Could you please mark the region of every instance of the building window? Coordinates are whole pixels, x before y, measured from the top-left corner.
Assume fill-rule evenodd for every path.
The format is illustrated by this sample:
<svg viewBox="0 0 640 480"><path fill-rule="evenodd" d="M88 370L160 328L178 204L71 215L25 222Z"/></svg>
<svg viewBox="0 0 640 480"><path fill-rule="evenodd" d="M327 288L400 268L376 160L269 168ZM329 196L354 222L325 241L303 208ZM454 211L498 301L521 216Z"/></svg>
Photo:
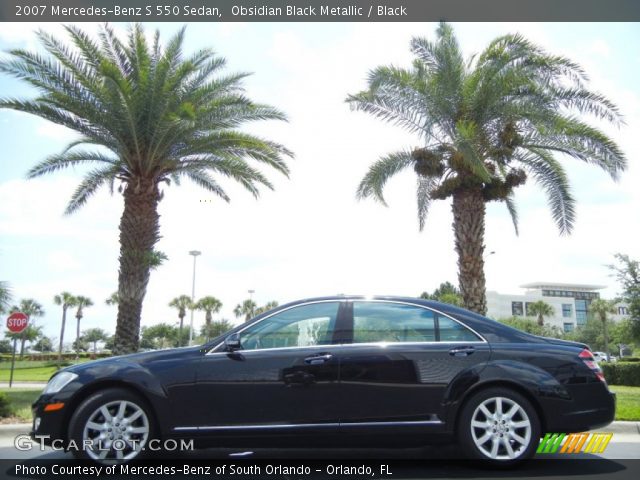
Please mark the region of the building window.
<svg viewBox="0 0 640 480"><path fill-rule="evenodd" d="M587 300L580 300L576 299L575 303L576 317L576 322L578 326L585 325L587 321Z"/></svg>
<svg viewBox="0 0 640 480"><path fill-rule="evenodd" d="M629 314L628 309L626 306L619 306L618 309L618 314L621 315L627 315Z"/></svg>
<svg viewBox="0 0 640 480"><path fill-rule="evenodd" d="M573 309L571 304L562 304L562 313L564 318L571 318L572 316L572 311Z"/></svg>
<svg viewBox="0 0 640 480"><path fill-rule="evenodd" d="M516 301L512 302L512 315L515 316L522 316L523 314L523 302L514 302Z"/></svg>
<svg viewBox="0 0 640 480"><path fill-rule="evenodd" d="M574 324L572 323L563 323L564 331L566 333L572 332L574 329Z"/></svg>

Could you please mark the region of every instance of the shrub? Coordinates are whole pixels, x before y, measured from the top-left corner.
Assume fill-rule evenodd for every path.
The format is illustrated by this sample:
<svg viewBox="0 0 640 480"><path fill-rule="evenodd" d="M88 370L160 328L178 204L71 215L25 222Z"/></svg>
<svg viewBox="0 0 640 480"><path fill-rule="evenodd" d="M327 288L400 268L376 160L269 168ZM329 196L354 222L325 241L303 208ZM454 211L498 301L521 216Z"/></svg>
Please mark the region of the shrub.
<svg viewBox="0 0 640 480"><path fill-rule="evenodd" d="M606 379L609 384L628 386L640 386L640 363L636 362L630 362L628 363L622 362L616 363L604 363L600 365L604 373Z"/></svg>
<svg viewBox="0 0 640 480"><path fill-rule="evenodd" d="M8 397L5 392L0 392L0 418L3 418L11 416L13 412L11 406L10 401Z"/></svg>
<svg viewBox="0 0 640 480"><path fill-rule="evenodd" d="M619 359L619 362L627 362L631 363L632 362L640 362L640 357L624 357Z"/></svg>

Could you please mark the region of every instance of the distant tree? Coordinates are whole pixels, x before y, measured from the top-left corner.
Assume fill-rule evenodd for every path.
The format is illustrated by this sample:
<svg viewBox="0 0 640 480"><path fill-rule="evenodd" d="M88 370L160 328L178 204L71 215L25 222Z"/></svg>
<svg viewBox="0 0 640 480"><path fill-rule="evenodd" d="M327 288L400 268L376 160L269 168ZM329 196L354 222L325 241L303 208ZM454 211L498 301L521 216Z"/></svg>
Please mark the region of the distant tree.
<svg viewBox="0 0 640 480"><path fill-rule="evenodd" d="M463 306L463 301L461 293L458 288L451 283L447 281L442 283L441 283L439 287L435 289L433 293L423 292L420 296L420 298L442 302L457 306Z"/></svg>
<svg viewBox="0 0 640 480"><path fill-rule="evenodd" d="M264 305L255 309L253 317L266 312L272 309L277 307L279 305L277 301L270 301Z"/></svg>
<svg viewBox="0 0 640 480"><path fill-rule="evenodd" d="M41 336L39 340L33 345L32 349L39 352L44 353L53 351L53 344L50 338L45 336Z"/></svg>
<svg viewBox="0 0 640 480"><path fill-rule="evenodd" d="M515 317L511 317L498 319L499 322L522 331L536 335L554 338L562 338L563 334L558 327L547 325L540 325L534 321L529 319L513 316Z"/></svg>
<svg viewBox="0 0 640 480"><path fill-rule="evenodd" d="M546 317L553 316L555 312L552 306L545 302L541 300L528 304L526 314L528 316L537 316L537 322L539 326L544 326L544 318Z"/></svg>
<svg viewBox="0 0 640 480"><path fill-rule="evenodd" d="M633 339L633 322L630 318L626 318L613 323L612 327L609 330L611 343L616 346L618 352L621 356L623 350L634 350L637 346Z"/></svg>
<svg viewBox="0 0 640 480"><path fill-rule="evenodd" d="M167 348L173 345L173 340L175 340L178 333L178 329L171 325L165 323L161 323L150 326L144 326L142 329L142 337L145 341L145 343L153 345L153 348Z"/></svg>
<svg viewBox="0 0 640 480"><path fill-rule="evenodd" d="M92 329L85 330L82 335L82 340L93 344L93 354L97 353L97 343L101 341L106 341L110 336L103 330L99 328L90 328Z"/></svg>
<svg viewBox="0 0 640 480"><path fill-rule="evenodd" d="M205 296L197 301L194 308L205 312L205 324L210 325L212 321L212 315L219 312L223 305L221 301L216 298L212 296Z"/></svg>
<svg viewBox="0 0 640 480"><path fill-rule="evenodd" d="M84 309L93 306L93 302L90 298L82 296L77 296L75 306L77 307L76 314L77 323L76 330L76 342L79 346L81 344L80 323L83 317L84 313Z"/></svg>
<svg viewBox="0 0 640 480"><path fill-rule="evenodd" d="M234 310L234 315L238 318L244 316L244 322L248 322L252 318L255 316L255 312L257 305L252 299L248 299L237 305Z"/></svg>
<svg viewBox="0 0 640 480"><path fill-rule="evenodd" d="M29 324L26 329L19 333L15 333L7 331L5 334L6 337L20 341L21 344L20 349L20 353L19 357L23 359L24 351L24 346L27 341L31 343L35 341L42 336L42 327Z"/></svg>
<svg viewBox="0 0 640 480"><path fill-rule="evenodd" d="M566 339L575 341L589 345L592 350L597 351L604 351L605 346L602 322L597 318L591 315L590 315L584 325L579 326L572 332L565 336ZM607 330L609 331L613 330L615 325L613 321L607 319Z"/></svg>
<svg viewBox="0 0 640 480"><path fill-rule="evenodd" d="M223 319L218 321L213 322L206 324L201 327L200 335L204 337L206 342L213 338L217 337L232 329L233 325L228 321Z"/></svg>
<svg viewBox="0 0 640 480"><path fill-rule="evenodd" d="M109 306L117 305L119 304L119 300L118 291L114 292L105 300L105 304Z"/></svg>
<svg viewBox="0 0 640 480"><path fill-rule="evenodd" d="M602 331L604 347L604 351L608 361L610 354L609 348L608 325L608 314L614 314L617 312L616 305L617 301L613 300L595 299L590 303L588 308L590 313L601 322Z"/></svg>
<svg viewBox="0 0 640 480"><path fill-rule="evenodd" d="M61 332L59 341L58 358L58 363L62 363L62 356L64 335L66 323L66 316L68 308L72 307L76 305L76 297L68 292L64 291L61 294L54 296L54 303L57 305L62 306L62 315Z"/></svg>
<svg viewBox="0 0 640 480"><path fill-rule="evenodd" d="M631 259L628 255L617 253L615 257L617 263L609 266L613 273L623 288L622 298L629 306L629 314L632 321L631 325L632 327L631 332L633 340L640 341L640 261Z"/></svg>
<svg viewBox="0 0 640 480"><path fill-rule="evenodd" d="M183 330L184 318L186 314L187 309L193 309L194 306L190 297L186 295L181 295L173 299L169 304L169 306L178 310L179 324L179 335L181 338Z"/></svg>
<svg viewBox="0 0 640 480"><path fill-rule="evenodd" d="M106 350L113 351L114 341L115 340L113 335L111 335L105 340L104 345L104 349Z"/></svg>
<svg viewBox="0 0 640 480"><path fill-rule="evenodd" d="M89 344L81 337L73 341L71 348L77 353L80 352L87 352L89 349Z"/></svg>
<svg viewBox="0 0 640 480"><path fill-rule="evenodd" d="M0 354L10 354L13 352L13 348L12 343L11 341L7 339L2 339L4 340L0 340Z"/></svg>
<svg viewBox="0 0 640 480"><path fill-rule="evenodd" d="M29 321L31 325L35 325L35 319L38 317L42 317L45 313L42 305L33 299L28 298L26 299L22 299L18 305L11 308L10 312L21 312L25 314L29 317ZM37 337L33 338L35 333L27 328L17 337L20 341L21 344L20 349L20 358L22 358L24 354L24 350L26 341L32 341L38 338Z"/></svg>

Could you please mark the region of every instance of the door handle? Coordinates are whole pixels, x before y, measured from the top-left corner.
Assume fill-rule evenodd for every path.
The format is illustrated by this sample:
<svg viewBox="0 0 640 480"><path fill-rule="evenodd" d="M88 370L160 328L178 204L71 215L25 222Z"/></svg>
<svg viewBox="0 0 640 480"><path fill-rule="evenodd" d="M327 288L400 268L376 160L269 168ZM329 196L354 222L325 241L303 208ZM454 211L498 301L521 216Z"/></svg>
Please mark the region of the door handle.
<svg viewBox="0 0 640 480"><path fill-rule="evenodd" d="M449 350L449 354L452 356L458 356L458 357L470 355L474 353L475 349L473 346L462 346L460 347L456 347Z"/></svg>
<svg viewBox="0 0 640 480"><path fill-rule="evenodd" d="M307 357L304 360L305 363L311 365L317 365L325 363L332 359L332 355L327 353L328 354L320 354Z"/></svg>

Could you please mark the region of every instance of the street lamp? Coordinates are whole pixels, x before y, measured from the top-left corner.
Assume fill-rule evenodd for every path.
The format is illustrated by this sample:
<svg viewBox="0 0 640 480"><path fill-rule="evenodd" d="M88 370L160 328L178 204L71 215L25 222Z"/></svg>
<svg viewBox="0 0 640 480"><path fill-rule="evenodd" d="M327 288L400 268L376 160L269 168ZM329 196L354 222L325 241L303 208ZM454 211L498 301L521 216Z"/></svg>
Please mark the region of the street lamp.
<svg viewBox="0 0 640 480"><path fill-rule="evenodd" d="M193 250L189 252L189 255L193 256L193 269L192 286L192 290L191 303L192 301L191 310L190 323L189 342L190 347L193 342L194 311L193 304L195 300L195 292L196 264L196 260L197 256L201 255L201 251Z"/></svg>

